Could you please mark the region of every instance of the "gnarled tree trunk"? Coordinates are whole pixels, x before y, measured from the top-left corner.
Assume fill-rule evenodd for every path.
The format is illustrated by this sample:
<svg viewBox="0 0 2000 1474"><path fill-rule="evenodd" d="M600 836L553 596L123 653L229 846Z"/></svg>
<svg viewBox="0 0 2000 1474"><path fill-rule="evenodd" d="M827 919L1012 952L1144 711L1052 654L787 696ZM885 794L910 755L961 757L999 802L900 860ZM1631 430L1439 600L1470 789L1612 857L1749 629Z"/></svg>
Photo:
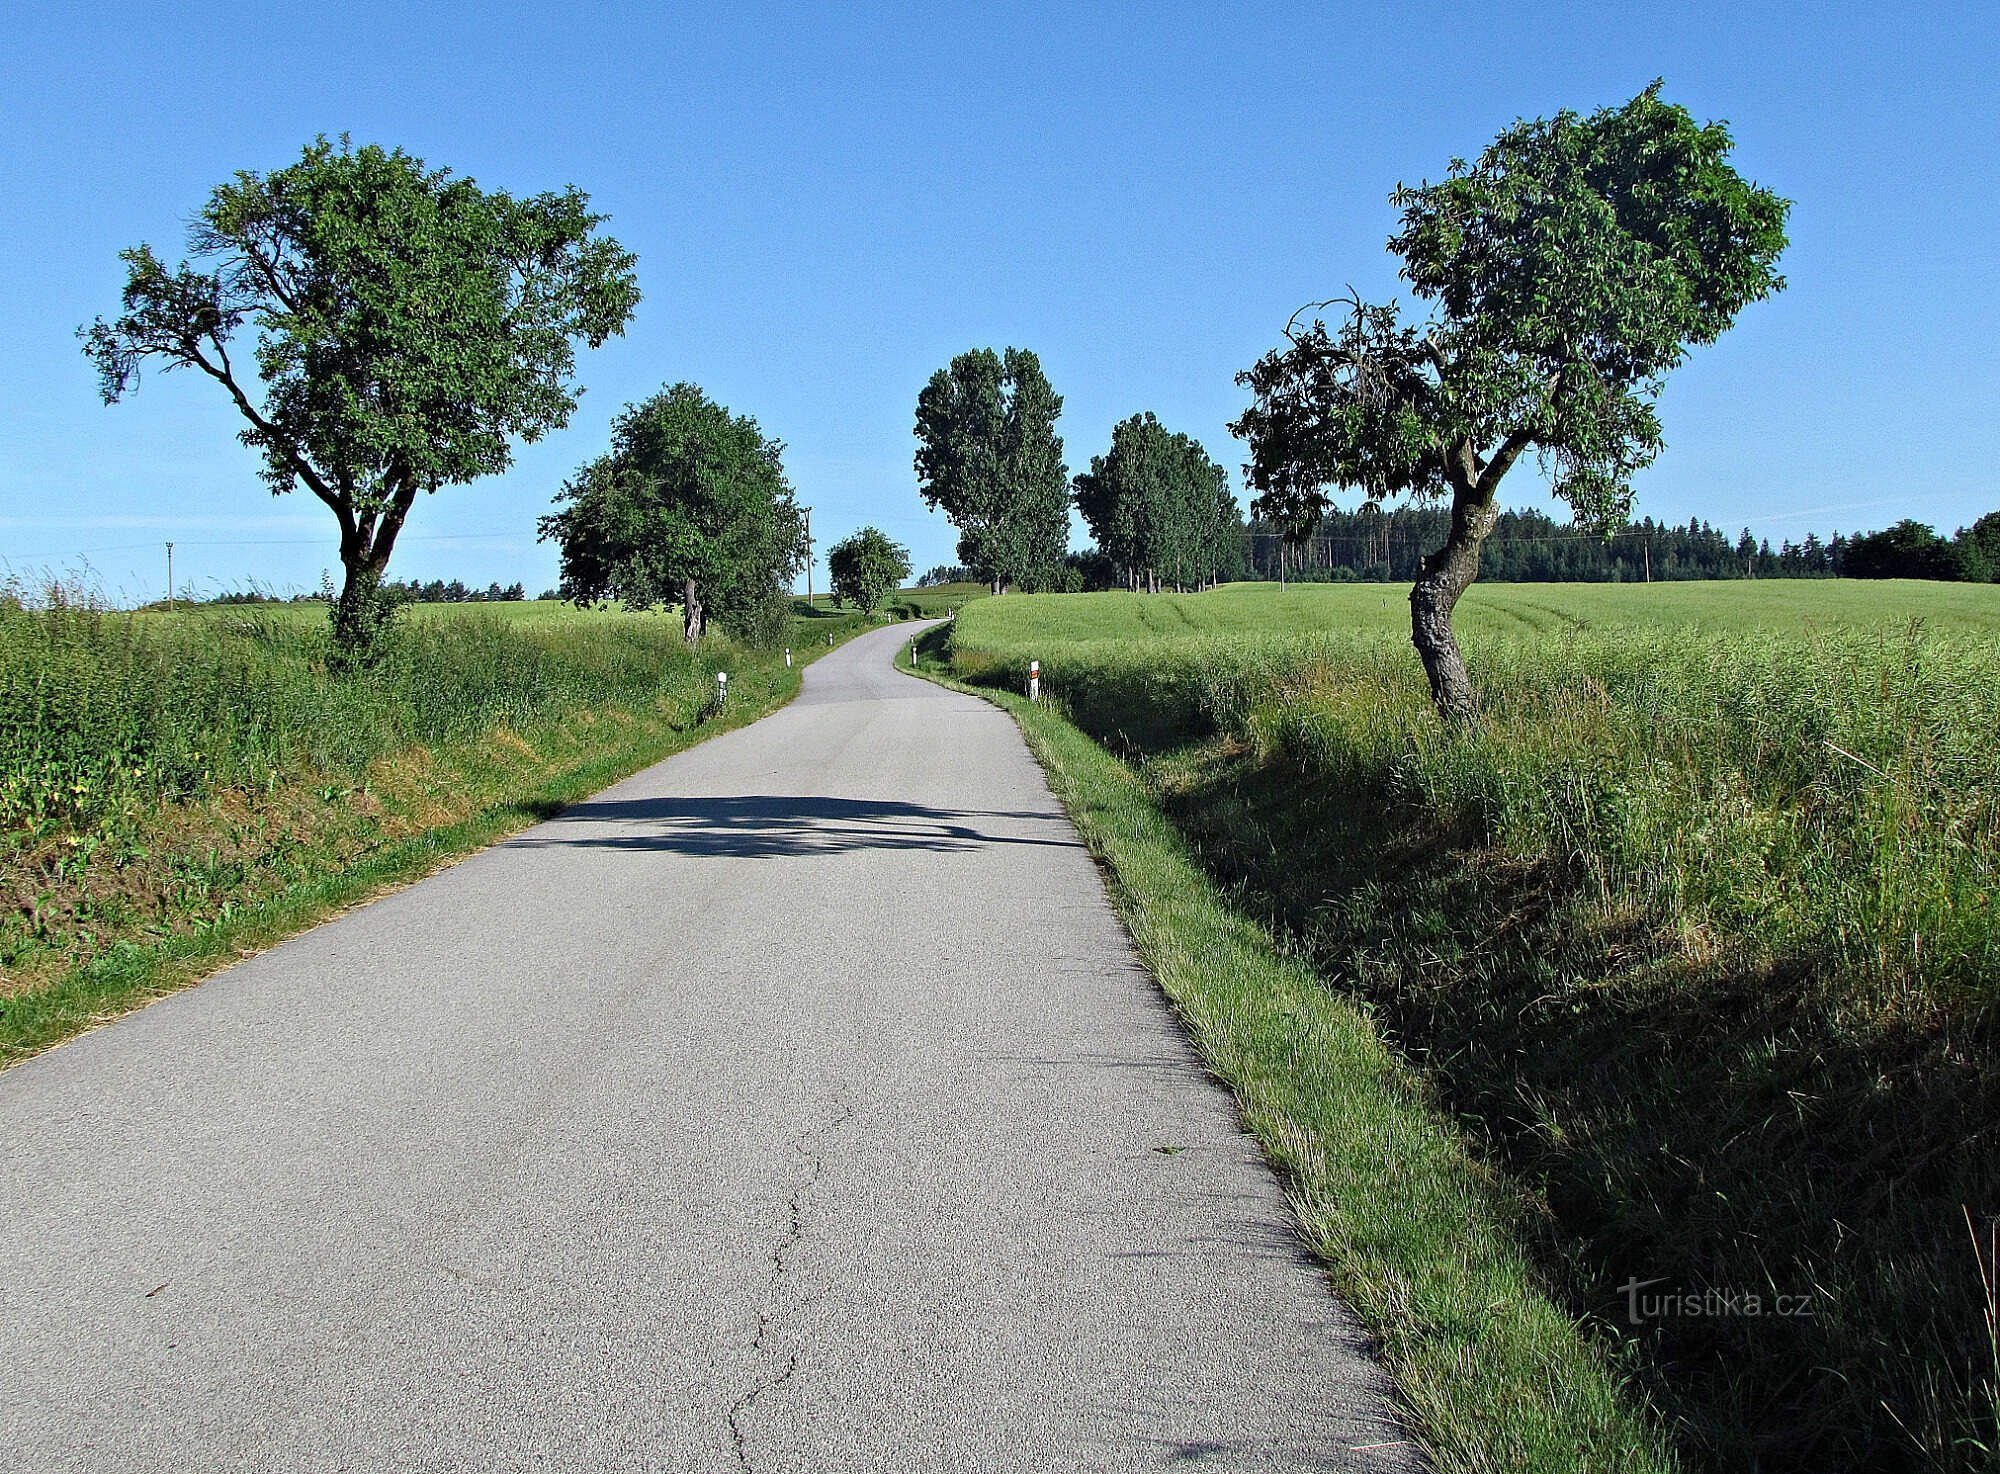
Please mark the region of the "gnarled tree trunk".
<svg viewBox="0 0 2000 1474"><path fill-rule="evenodd" d="M1411 590L1412 639L1427 675L1433 699L1440 713L1451 720L1470 722L1478 715L1476 698L1452 626L1452 614L1461 596L1477 577L1481 546L1499 518L1490 485L1476 481L1455 487L1449 533L1442 547L1424 557L1421 576Z"/></svg>
<svg viewBox="0 0 2000 1474"><path fill-rule="evenodd" d="M378 512L355 509L353 497L343 485L338 494L325 497L338 515L341 533L339 549L344 573L343 586L330 613L336 649L342 661L364 661L393 616L393 605L382 595L381 586L395 543L418 490L413 480L404 475L396 479L389 503Z"/></svg>
<svg viewBox="0 0 2000 1474"><path fill-rule="evenodd" d="M688 577L683 584L684 637L690 645L700 641L705 631L705 613L696 581Z"/></svg>

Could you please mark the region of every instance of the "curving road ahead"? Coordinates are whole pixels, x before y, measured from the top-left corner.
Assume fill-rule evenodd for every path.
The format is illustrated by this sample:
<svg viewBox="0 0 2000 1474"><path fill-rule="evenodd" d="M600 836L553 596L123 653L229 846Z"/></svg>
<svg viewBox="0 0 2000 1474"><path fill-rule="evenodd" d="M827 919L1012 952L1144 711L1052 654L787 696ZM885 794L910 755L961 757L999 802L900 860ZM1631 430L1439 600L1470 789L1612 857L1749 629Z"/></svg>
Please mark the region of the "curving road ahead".
<svg viewBox="0 0 2000 1474"><path fill-rule="evenodd" d="M1134 956L1089 859L1005 714L891 669L908 626L862 637L813 665L791 707L652 768L516 838L0 1076L0 1469L17 1470L1041 1471L1410 1468L1358 1330L1295 1243L1281 1191Z"/></svg>

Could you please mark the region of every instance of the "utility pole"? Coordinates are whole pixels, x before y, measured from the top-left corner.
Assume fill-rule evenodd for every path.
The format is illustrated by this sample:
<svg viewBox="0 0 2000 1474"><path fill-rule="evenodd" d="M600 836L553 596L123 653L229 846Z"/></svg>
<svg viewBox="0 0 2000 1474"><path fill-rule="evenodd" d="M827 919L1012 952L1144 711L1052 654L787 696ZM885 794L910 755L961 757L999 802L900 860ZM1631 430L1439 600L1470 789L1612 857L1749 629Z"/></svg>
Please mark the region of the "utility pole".
<svg viewBox="0 0 2000 1474"><path fill-rule="evenodd" d="M811 515L811 507L803 508L806 549L806 563L807 601L810 606L813 597L812 576L812 543L810 519Z"/></svg>
<svg viewBox="0 0 2000 1474"><path fill-rule="evenodd" d="M173 549L174 545L172 541L167 541L165 545L167 570L167 601L168 611L172 612L174 604Z"/></svg>

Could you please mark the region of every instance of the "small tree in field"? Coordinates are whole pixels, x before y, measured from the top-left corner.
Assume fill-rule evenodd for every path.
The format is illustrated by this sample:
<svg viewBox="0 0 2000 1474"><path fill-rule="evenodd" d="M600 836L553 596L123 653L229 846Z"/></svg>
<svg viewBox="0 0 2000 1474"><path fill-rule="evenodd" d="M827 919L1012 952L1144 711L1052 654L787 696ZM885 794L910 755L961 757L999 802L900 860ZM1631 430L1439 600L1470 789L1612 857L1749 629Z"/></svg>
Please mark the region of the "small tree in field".
<svg viewBox="0 0 2000 1474"><path fill-rule="evenodd" d="M1429 321L1406 326L1395 308L1335 298L1347 311L1331 331L1323 321L1287 327L1287 343L1240 376L1255 401L1232 428L1250 442L1257 513L1294 529L1310 527L1326 510L1331 487L1353 488L1378 501L1399 495L1450 498L1450 530L1412 589L1412 635L1440 711L1469 719L1476 702L1450 622L1455 604L1477 575L1481 544L1497 519L1496 488L1516 459L1533 449L1582 524L1613 527L1629 512L1631 475L1657 457L1663 443L1654 404L1665 378L1692 345L1714 342L1744 307L1783 286L1773 267L1785 244L1786 201L1744 180L1727 162L1733 141L1723 123L1698 124L1683 108L1661 101L1658 82L1622 107L1519 123L1503 132L1472 165L1454 161L1445 180L1396 191L1403 227L1390 242L1415 293L1433 305Z"/></svg>
<svg viewBox="0 0 2000 1474"><path fill-rule="evenodd" d="M733 415L691 384L679 383L624 411L614 423L612 451L582 468L556 495L563 509L540 519L540 537L560 544L562 597L583 605L614 599L637 609L680 604L687 641L701 640L711 617L743 634L764 624L805 556L804 522L782 468L782 444L763 435L754 419Z"/></svg>
<svg viewBox="0 0 2000 1474"><path fill-rule="evenodd" d="M829 572L835 596L871 616L879 609L885 596L902 585L912 572L908 551L874 526L862 528L831 547L828 554Z"/></svg>
<svg viewBox="0 0 2000 1474"><path fill-rule="evenodd" d="M943 510L959 529L958 556L1001 594L1010 579L1029 589L1056 578L1067 549L1069 486L1062 441L1054 429L1062 404L1033 352L1008 348L1003 357L986 348L966 352L933 375L918 399L915 432L920 442L915 461L921 495L930 506Z"/></svg>
<svg viewBox="0 0 2000 1474"><path fill-rule="evenodd" d="M108 404L135 386L144 365L197 370L219 384L248 424L240 439L263 455L265 480L278 495L302 485L334 512L345 579L332 611L336 638L349 653L369 644L389 608L378 588L417 495L502 470L511 463L513 440L532 441L566 424L581 392L571 381L577 341L595 347L624 328L639 298L632 255L596 229L603 222L576 188L521 199L479 187L401 152L318 139L295 164L268 174L242 173L215 190L189 229L189 250L199 265L165 266L145 244L127 251L122 315L79 330ZM245 324L255 328L254 370L232 357L232 343Z"/></svg>

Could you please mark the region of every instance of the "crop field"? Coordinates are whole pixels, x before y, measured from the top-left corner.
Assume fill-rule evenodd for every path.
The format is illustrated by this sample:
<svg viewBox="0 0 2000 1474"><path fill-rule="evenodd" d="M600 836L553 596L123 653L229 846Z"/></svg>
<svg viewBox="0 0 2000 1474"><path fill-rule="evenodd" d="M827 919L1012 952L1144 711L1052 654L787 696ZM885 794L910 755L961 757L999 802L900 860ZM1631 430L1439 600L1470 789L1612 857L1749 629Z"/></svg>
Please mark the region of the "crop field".
<svg viewBox="0 0 2000 1474"><path fill-rule="evenodd" d="M674 615L581 610L551 601L417 606L405 610L378 661L347 677L330 671L327 613L323 604L204 606L169 612L117 613L53 589L0 605L0 1063L348 902L506 832L713 731L763 714L798 687L778 650L753 650L715 638L690 651ZM813 609L794 616L793 639L804 659L866 627L859 615ZM715 673L731 675L729 708L714 710Z"/></svg>
<svg viewBox="0 0 2000 1474"><path fill-rule="evenodd" d="M1774 581L1700 584L1475 586L1457 620L1484 714L1464 732L1436 720L1408 637L1405 590L1383 585L1235 586L1195 595L1008 596L967 607L945 646L960 678L1017 689L1034 658L1048 693L1077 725L1129 761L1213 877L1331 988L1360 1000L1526 1207L1519 1229L1553 1295L1620 1361L1700 1464L1740 1470L1993 1469L2000 1435L2000 1362L1993 1338L1990 1260L1967 1219L2000 1203L2000 604L1995 586Z"/></svg>

